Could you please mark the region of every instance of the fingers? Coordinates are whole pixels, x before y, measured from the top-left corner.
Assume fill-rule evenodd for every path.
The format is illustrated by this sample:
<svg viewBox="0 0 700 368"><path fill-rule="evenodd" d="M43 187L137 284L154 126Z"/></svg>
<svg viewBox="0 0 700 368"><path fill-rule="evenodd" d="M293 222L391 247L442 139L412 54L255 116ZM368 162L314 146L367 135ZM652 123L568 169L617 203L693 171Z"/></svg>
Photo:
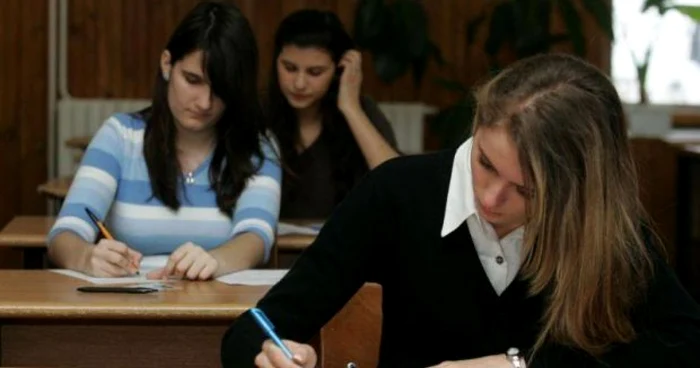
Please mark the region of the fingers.
<svg viewBox="0 0 700 368"><path fill-rule="evenodd" d="M348 68L358 70L360 70L362 66L362 58L361 53L356 50L349 50L342 56L339 65L341 65L347 69Z"/></svg>
<svg viewBox="0 0 700 368"><path fill-rule="evenodd" d="M104 260L98 260L94 265L93 269L95 270L94 275L98 277L121 277L127 275L127 271L119 266L112 264Z"/></svg>
<svg viewBox="0 0 700 368"><path fill-rule="evenodd" d="M211 278L218 268L218 263L214 257L201 247L195 244L188 242L180 247L170 256L167 264L161 275L161 278L172 276L183 277L192 280L205 280Z"/></svg>
<svg viewBox="0 0 700 368"><path fill-rule="evenodd" d="M194 244L188 242L184 244L174 251L169 258L164 271L164 276L176 275L176 267L180 262L188 253L189 248Z"/></svg>
<svg viewBox="0 0 700 368"><path fill-rule="evenodd" d="M95 247L92 252L91 261L95 270L100 269L105 272L109 272L110 276L122 276L136 273L138 269L133 259L140 259L140 253L132 250L123 243L112 240L102 239ZM112 267L108 267L102 263L110 264Z"/></svg>
<svg viewBox="0 0 700 368"><path fill-rule="evenodd" d="M166 277L165 270L165 268L159 268L161 269L154 270L147 273L146 278L149 279L158 280L162 279Z"/></svg>
<svg viewBox="0 0 700 368"><path fill-rule="evenodd" d="M304 362L302 361L298 364L291 360L284 354L280 348L275 345L272 341L267 340L263 343L262 352L261 354L264 356L263 363L269 363L270 367L281 368L295 368L304 367Z"/></svg>
<svg viewBox="0 0 700 368"><path fill-rule="evenodd" d="M254 361L255 366L259 368L274 368L274 367L264 352L260 352L256 357Z"/></svg>

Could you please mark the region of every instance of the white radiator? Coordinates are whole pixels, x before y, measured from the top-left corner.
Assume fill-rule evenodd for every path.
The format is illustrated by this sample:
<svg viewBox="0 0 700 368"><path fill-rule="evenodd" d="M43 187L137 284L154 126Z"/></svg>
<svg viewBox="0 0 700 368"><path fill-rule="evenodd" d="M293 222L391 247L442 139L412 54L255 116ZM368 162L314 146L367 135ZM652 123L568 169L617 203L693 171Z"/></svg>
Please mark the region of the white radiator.
<svg viewBox="0 0 700 368"><path fill-rule="evenodd" d="M390 123L395 133L399 150L405 154L417 154L423 152L424 148L424 120L426 115L435 112L436 108L420 103L402 103L385 102L377 104L386 116Z"/></svg>
<svg viewBox="0 0 700 368"><path fill-rule="evenodd" d="M133 99L88 99L68 98L57 101L57 145L57 175L62 177L74 174L78 164L75 159L77 152L66 146L66 141L72 138L88 136L92 136L109 116L118 112L132 112L137 111L149 105L151 100Z"/></svg>
<svg viewBox="0 0 700 368"><path fill-rule="evenodd" d="M92 136L106 119L111 115L118 112L135 112L149 105L150 100L136 99L89 99L67 98L58 101L57 142L57 176L73 175L79 163L75 159L77 152L67 147L65 143L68 139L77 137ZM389 120L395 133L399 149L406 154L415 154L423 151L423 123L425 115L435 110L421 103L378 103L379 107Z"/></svg>

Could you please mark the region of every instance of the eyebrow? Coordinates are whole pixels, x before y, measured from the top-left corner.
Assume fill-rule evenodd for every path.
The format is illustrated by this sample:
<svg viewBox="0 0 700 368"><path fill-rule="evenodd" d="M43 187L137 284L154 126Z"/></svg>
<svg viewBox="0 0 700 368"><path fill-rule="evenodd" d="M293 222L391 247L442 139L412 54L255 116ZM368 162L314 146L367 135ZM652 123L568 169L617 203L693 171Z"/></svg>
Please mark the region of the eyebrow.
<svg viewBox="0 0 700 368"><path fill-rule="evenodd" d="M329 68L329 66L325 65L312 65L305 68L306 69L320 69L325 70ZM295 63L293 62L283 58L279 58L282 63L291 65L295 67L300 67Z"/></svg>
<svg viewBox="0 0 700 368"><path fill-rule="evenodd" d="M192 72L187 70L183 68L184 69L181 69L183 74L187 75L188 76L195 77L200 79L204 79L204 76L201 75L195 72Z"/></svg>
<svg viewBox="0 0 700 368"><path fill-rule="evenodd" d="M488 157L484 152L484 151L480 145L477 145L481 157L492 167L496 174L500 175L497 168L496 168ZM515 186L519 187L523 189L528 190L528 188L526 188L524 184L515 183L515 182L510 181L508 182L512 184Z"/></svg>

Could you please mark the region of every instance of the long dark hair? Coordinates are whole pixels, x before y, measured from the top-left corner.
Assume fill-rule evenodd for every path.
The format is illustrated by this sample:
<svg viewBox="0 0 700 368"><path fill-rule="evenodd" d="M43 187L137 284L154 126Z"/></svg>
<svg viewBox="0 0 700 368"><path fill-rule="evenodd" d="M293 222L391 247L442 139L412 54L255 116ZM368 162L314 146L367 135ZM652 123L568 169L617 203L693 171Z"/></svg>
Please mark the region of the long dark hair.
<svg viewBox="0 0 700 368"><path fill-rule="evenodd" d="M224 102L225 110L216 124L216 144L210 165L209 176L211 187L216 193L217 207L226 214L230 215L247 181L262 164L263 158L260 145L264 132L262 113L257 92L258 58L257 44L248 21L234 5L220 2L202 2L192 9L176 28L166 46L171 56L172 65L191 53L201 49L204 55L202 69L210 80L212 92ZM177 192L179 182L182 186L181 167L177 158L176 141L177 132L173 116L168 104L167 83L160 72L156 75L152 106L138 113L146 120L143 150L150 178L153 196L175 211L181 206Z"/></svg>
<svg viewBox="0 0 700 368"><path fill-rule="evenodd" d="M276 31L271 75L265 101L270 129L276 136L279 141L280 150L284 163L284 175L285 191L288 192L295 184L295 173L291 170L299 156L296 147L300 140L298 119L294 109L290 105L280 89L277 68L277 60L284 46L312 47L327 51L336 65L347 51L354 48L355 44L336 15L330 12L308 9L304 9L291 14L283 20ZM328 143L331 153L332 172L336 187L337 201L341 199L349 189L344 183L352 183L357 176L369 169L344 117L337 107L338 78L336 76L328 91L320 102L320 111L322 115L322 138Z"/></svg>

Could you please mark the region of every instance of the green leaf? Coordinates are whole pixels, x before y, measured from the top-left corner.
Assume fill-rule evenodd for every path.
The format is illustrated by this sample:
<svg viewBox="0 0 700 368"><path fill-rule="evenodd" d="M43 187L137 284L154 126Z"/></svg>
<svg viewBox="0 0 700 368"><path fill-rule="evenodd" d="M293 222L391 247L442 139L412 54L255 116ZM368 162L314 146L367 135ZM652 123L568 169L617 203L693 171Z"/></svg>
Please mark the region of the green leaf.
<svg viewBox="0 0 700 368"><path fill-rule="evenodd" d="M651 8L656 8L660 15L662 15L669 9L670 5L669 1L667 0L646 0L642 8L642 12L645 12Z"/></svg>
<svg viewBox="0 0 700 368"><path fill-rule="evenodd" d="M429 40L428 49L429 55L437 62L439 66L443 66L447 64L447 63L441 51L437 45L433 42Z"/></svg>
<svg viewBox="0 0 700 368"><path fill-rule="evenodd" d="M363 48L374 49L377 45L377 40L381 37L385 24L387 16L387 8L383 0L361 0L357 5L354 23L354 37L357 44Z"/></svg>
<svg viewBox="0 0 700 368"><path fill-rule="evenodd" d="M481 14L474 19L468 22L467 23L466 27L467 45L470 46L474 44L476 37L478 33L478 30L483 23L487 20L487 14L482 12Z"/></svg>
<svg viewBox="0 0 700 368"><path fill-rule="evenodd" d="M610 9L606 0L582 0L581 2L586 11L591 15L599 26L605 33L610 40L614 40L614 34L612 20L612 15Z"/></svg>
<svg viewBox="0 0 700 368"><path fill-rule="evenodd" d="M406 53L411 57L418 57L425 55L428 44L428 33L427 20L424 8L420 2L413 0L395 0L389 7L392 17L393 23L393 27L396 32L394 40L400 47L404 48Z"/></svg>
<svg viewBox="0 0 700 368"><path fill-rule="evenodd" d="M583 34L582 24L580 16L577 11L574 4L572 4L570 0L559 0L557 3L559 9L573 46L575 54L581 56L585 55L586 44L585 43L585 38Z"/></svg>
<svg viewBox="0 0 700 368"><path fill-rule="evenodd" d="M685 15L689 17L693 20L697 22L700 22L700 6L684 5L676 5L670 8L676 10Z"/></svg>
<svg viewBox="0 0 700 368"><path fill-rule="evenodd" d="M506 43L513 40L515 36L515 31L513 27L514 22L513 15L513 2L506 2L496 6L491 16L491 21L489 25L489 32L484 47L486 53L491 56L495 56Z"/></svg>
<svg viewBox="0 0 700 368"><path fill-rule="evenodd" d="M374 67L377 75L384 83L391 83L393 82L407 72L410 62L406 59L388 52L374 54Z"/></svg>

